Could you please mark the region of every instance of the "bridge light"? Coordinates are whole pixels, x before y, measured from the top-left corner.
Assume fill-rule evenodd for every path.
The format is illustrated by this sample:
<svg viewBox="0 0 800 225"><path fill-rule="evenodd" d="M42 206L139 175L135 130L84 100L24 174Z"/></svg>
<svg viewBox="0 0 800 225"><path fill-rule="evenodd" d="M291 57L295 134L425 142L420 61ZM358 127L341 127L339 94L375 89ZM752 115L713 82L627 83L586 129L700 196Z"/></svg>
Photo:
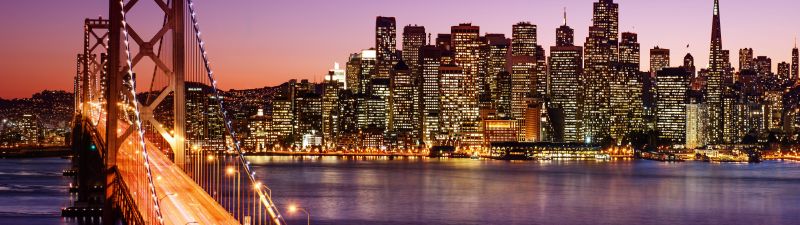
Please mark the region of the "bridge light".
<svg viewBox="0 0 800 225"><path fill-rule="evenodd" d="M260 182L256 182L253 187L255 188L253 189L259 190L261 189L262 183Z"/></svg>
<svg viewBox="0 0 800 225"><path fill-rule="evenodd" d="M236 172L234 168L229 166L228 168L227 166L226 172L228 175L232 175Z"/></svg>

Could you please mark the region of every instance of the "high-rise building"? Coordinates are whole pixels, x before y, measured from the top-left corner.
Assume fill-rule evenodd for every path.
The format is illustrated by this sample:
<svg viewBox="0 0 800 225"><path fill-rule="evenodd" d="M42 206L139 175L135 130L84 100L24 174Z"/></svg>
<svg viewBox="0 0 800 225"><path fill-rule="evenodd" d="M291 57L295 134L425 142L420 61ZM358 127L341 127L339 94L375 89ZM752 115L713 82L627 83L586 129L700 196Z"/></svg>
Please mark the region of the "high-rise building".
<svg viewBox="0 0 800 225"><path fill-rule="evenodd" d="M595 143L600 141L609 134L610 113L609 112L610 90L610 83L612 67L612 63L611 58L614 54L605 37L606 30L595 26L591 26L589 35L586 39L585 48L583 78L583 100L581 108L583 119L584 135L583 140L587 143Z"/></svg>
<svg viewBox="0 0 800 225"><path fill-rule="evenodd" d="M610 102L611 106L611 137L619 143L620 143L626 134L632 130L643 128L642 114L643 116L642 80L639 73L640 67L640 45L638 42L638 35L634 33L627 32L623 33L619 47L619 62L617 66L618 75L613 78L610 85L611 91L611 98Z"/></svg>
<svg viewBox="0 0 800 225"><path fill-rule="evenodd" d="M347 83L346 85L347 80L346 75L346 71L341 69L340 68L340 64L338 63L334 63L334 68L328 71L330 72L324 76L324 81L332 81L330 80L336 81L342 84L343 88L347 88Z"/></svg>
<svg viewBox="0 0 800 225"><path fill-rule="evenodd" d="M583 75L584 81L582 110L584 133L584 143L602 143L610 138L610 81L617 75L615 70L618 59L618 42L619 38L618 5L611 0L600 0L594 3L592 25L589 29L589 34L584 45L584 66Z"/></svg>
<svg viewBox="0 0 800 225"><path fill-rule="evenodd" d="M435 43L436 41L435 46L445 51L452 51L452 35L450 34L438 34Z"/></svg>
<svg viewBox="0 0 800 225"><path fill-rule="evenodd" d="M739 69L740 71L745 70L755 70L754 55L753 49L751 48L743 48L739 50Z"/></svg>
<svg viewBox="0 0 800 225"><path fill-rule="evenodd" d="M800 54L798 50L796 40L795 41L795 46L792 50L792 66L791 64L792 70L791 79L796 80L800 79Z"/></svg>
<svg viewBox="0 0 800 225"><path fill-rule="evenodd" d="M504 70L497 74L496 78L497 90L496 106L497 110L497 117L504 119L512 119L512 112L511 114L512 107L512 91L513 86L512 81L512 74ZM517 127L516 125L513 127Z"/></svg>
<svg viewBox="0 0 800 225"><path fill-rule="evenodd" d="M263 152L267 150L272 148L276 140L274 135L270 132L272 128L272 120L270 116L264 114L263 109L259 108L256 115L251 116L248 120L248 126L249 134L245 141L245 145L248 150L255 152Z"/></svg>
<svg viewBox="0 0 800 225"><path fill-rule="evenodd" d="M512 56L509 63L510 68L508 69L511 73L512 77L512 94L511 98L512 104L512 117L516 119L523 120L525 111L527 104L531 97L532 90L534 90L534 83L532 79L536 63L535 57L533 56L517 55L519 56Z"/></svg>
<svg viewBox="0 0 800 225"><path fill-rule="evenodd" d="M419 64L419 50L422 46L426 45L427 35L426 31L424 26L410 25L404 27L403 34L403 44L402 59L411 71L412 74L416 74L418 70L417 68Z"/></svg>
<svg viewBox="0 0 800 225"><path fill-rule="evenodd" d="M715 0L713 9L712 28L709 63L707 75L706 101L709 108L709 119L710 123L708 127L709 144L717 144L722 142L723 120L723 110L722 97L727 78L730 61L725 56L722 44L720 13L719 4L719 0Z"/></svg>
<svg viewBox="0 0 800 225"><path fill-rule="evenodd" d="M692 77L695 77L696 73L696 69L694 61L694 57L689 53L688 52L684 58L683 68L684 68L691 73Z"/></svg>
<svg viewBox="0 0 800 225"><path fill-rule="evenodd" d="M566 18L565 16L564 24L557 29L556 41L557 45L550 48L550 56L548 60L549 72L549 78L550 104L548 107L556 111L560 111L563 116L553 123L563 124L563 129L556 129L559 133L552 135L559 138L554 138L555 141L568 142L583 142L582 122L581 113L579 109L583 94L582 86L583 76L583 48L578 46L574 46L572 42L572 35L573 31L566 23Z"/></svg>
<svg viewBox="0 0 800 225"><path fill-rule="evenodd" d="M433 145L433 135L439 132L439 125L438 123L440 110L439 109L440 88L439 79L439 68L441 64L441 49L435 46L427 45L420 48L420 79L418 86L420 92L419 96L420 100L421 124L421 135L424 142L429 146Z"/></svg>
<svg viewBox="0 0 800 225"><path fill-rule="evenodd" d="M380 78L388 78L390 71L397 59L396 52L396 22L394 17L382 17L378 16L376 20L375 40L376 42L375 46L377 62L376 66L377 70L376 76Z"/></svg>
<svg viewBox="0 0 800 225"><path fill-rule="evenodd" d="M416 124L420 121L415 117L417 109L415 107L415 97L417 94L416 84L411 74L411 70L404 61L399 61L394 68L391 78L390 89L389 126L388 128L390 132L397 134L403 133L403 136L415 136L418 127Z"/></svg>
<svg viewBox="0 0 800 225"><path fill-rule="evenodd" d="M707 108L706 104L699 101L694 101L690 100L686 107L686 136L685 147L688 149L695 149L706 145L706 138L705 131L708 130L704 127L708 124L707 117Z"/></svg>
<svg viewBox="0 0 800 225"><path fill-rule="evenodd" d="M346 81L345 83L346 89L350 90L354 93L360 93L361 91L359 88L361 87L360 80L361 74L360 70L361 68L361 52L355 53L350 54L348 61L346 64Z"/></svg>
<svg viewBox="0 0 800 225"><path fill-rule="evenodd" d="M765 78L772 75L772 59L766 56L758 56L753 60L754 64L754 68L757 73L759 77Z"/></svg>
<svg viewBox="0 0 800 225"><path fill-rule="evenodd" d="M654 75L663 68L670 67L670 50L668 49L661 48L658 46L650 50L650 72Z"/></svg>
<svg viewBox="0 0 800 225"><path fill-rule="evenodd" d="M536 52L537 38L537 26L528 22L520 22L512 26L512 55L517 56L534 56Z"/></svg>
<svg viewBox="0 0 800 225"><path fill-rule="evenodd" d="M371 49L361 51L360 57L358 82L359 86L357 89L359 94L372 94L371 85L371 81L376 75L376 58L376 50Z"/></svg>
<svg viewBox="0 0 800 225"><path fill-rule="evenodd" d="M272 107L272 133L277 137L278 143L285 147L290 146L294 143L294 115L292 107L292 103L289 99L284 97L280 97L273 100Z"/></svg>
<svg viewBox="0 0 800 225"><path fill-rule="evenodd" d="M563 25L556 29L556 46L573 46L574 44L574 30L567 25L567 17L566 10L565 8L563 21Z"/></svg>
<svg viewBox="0 0 800 225"><path fill-rule="evenodd" d="M443 65L439 67L440 81L440 101L439 99L440 107L440 132L450 138L459 136L462 132L462 127L467 115L462 111L469 100L469 96L464 91L464 86L466 85L465 76L461 67L452 64L450 65Z"/></svg>
<svg viewBox="0 0 800 225"><path fill-rule="evenodd" d="M656 74L656 112L657 128L660 132L659 138L670 143L684 143L686 139L685 135L686 127L686 105L687 93L689 85L690 74L684 68L663 68Z"/></svg>
<svg viewBox="0 0 800 225"><path fill-rule="evenodd" d="M785 81L789 80L791 71L790 66L790 64L786 62L782 62L778 64L777 76L781 81Z"/></svg>
<svg viewBox="0 0 800 225"><path fill-rule="evenodd" d="M338 132L338 124L339 118L335 112L339 104L339 91L344 90L343 83L335 79L326 79L323 85L324 89L322 99L322 129L323 141L326 146L332 147L334 138ZM329 76L334 76L334 71L329 72Z"/></svg>
<svg viewBox="0 0 800 225"><path fill-rule="evenodd" d="M510 40L500 35L491 36L487 35L486 56L483 60L486 60L486 72L491 99L497 102L499 98L499 93L497 79L499 73L506 70L506 66L511 44Z"/></svg>
<svg viewBox="0 0 800 225"><path fill-rule="evenodd" d="M468 100L462 109L463 116L467 118L474 119L478 118L478 113L477 94L480 87L477 81L480 44L479 40L480 34L478 26L473 26L470 22L451 27L452 43L455 64L463 69L464 77L464 83L463 88Z"/></svg>

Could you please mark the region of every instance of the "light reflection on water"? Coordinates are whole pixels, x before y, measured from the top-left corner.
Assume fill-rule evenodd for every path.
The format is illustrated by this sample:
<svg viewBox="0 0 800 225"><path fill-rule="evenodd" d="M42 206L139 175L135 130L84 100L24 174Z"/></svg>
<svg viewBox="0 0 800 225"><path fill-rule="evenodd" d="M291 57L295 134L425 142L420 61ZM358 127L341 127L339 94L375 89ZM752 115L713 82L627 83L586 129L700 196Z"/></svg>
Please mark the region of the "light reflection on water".
<svg viewBox="0 0 800 225"><path fill-rule="evenodd" d="M771 161L759 164L711 164L698 162L668 163L645 161L553 161L513 162L486 160L411 158L361 157L280 157L259 156L250 158L259 177L269 184L276 200L290 224L306 224L304 215L289 214L285 208L290 202L308 208L312 214L312 224L592 224L793 224L800 219L800 163ZM70 165L68 160L57 158L40 159L0 159L0 224L79 224L59 217L59 209L69 204L70 198L67 192L68 180L59 173Z"/></svg>
<svg viewBox="0 0 800 225"><path fill-rule="evenodd" d="M559 161L513 162L486 160L413 158L363 160L359 157L280 157L258 156L251 159L259 176L272 188L276 203L285 206L292 203L312 209L312 224L635 224L787 224L800 220L800 183L800 162L767 162L759 164L711 164L699 162L669 163L646 161ZM284 208L283 213L293 224L304 223L304 215L290 215Z"/></svg>

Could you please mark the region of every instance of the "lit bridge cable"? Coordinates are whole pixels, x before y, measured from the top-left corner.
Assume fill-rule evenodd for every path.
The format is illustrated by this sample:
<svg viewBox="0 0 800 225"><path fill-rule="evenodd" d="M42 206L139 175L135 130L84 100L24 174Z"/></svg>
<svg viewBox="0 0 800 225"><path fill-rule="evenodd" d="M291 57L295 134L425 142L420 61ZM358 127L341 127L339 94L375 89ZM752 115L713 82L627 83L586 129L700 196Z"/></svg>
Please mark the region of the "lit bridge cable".
<svg viewBox="0 0 800 225"><path fill-rule="evenodd" d="M224 104L223 99L220 94L216 84L217 83L213 75L213 70L211 69L204 43L201 36L194 7L193 0L187 0L192 25L194 29L194 33L201 54L200 55L203 61L206 73L211 85L214 96L217 100L219 108L226 129L232 140L234 148L236 152L238 161L252 184L259 203L263 205L273 223L277 225L285 224L282 217L275 206L270 196L265 194L265 192L262 186L266 186L256 180L255 173L250 166L250 162L246 160L240 147L240 143L232 126L231 121L227 114Z"/></svg>
<svg viewBox="0 0 800 225"><path fill-rule="evenodd" d="M126 17L124 0L120 0L119 2L121 9L122 27L122 31L124 35L124 40L128 81L131 85L130 89L134 113L134 122L135 128L138 133L138 141L142 151L142 157L143 157L146 176L158 223L160 224L164 224L164 222L159 203L151 172L145 139L139 108L138 102L136 99L136 86L134 77L133 64L131 58L131 53L129 43L129 37ZM114 128L106 128L109 129L116 129Z"/></svg>

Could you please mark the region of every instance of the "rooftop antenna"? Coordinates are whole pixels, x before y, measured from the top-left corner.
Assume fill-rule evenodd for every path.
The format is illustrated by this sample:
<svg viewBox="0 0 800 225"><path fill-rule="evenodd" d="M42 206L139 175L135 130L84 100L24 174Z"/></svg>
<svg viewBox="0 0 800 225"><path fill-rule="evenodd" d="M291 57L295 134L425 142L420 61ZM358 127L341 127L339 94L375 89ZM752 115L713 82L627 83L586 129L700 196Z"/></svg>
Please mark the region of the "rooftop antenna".
<svg viewBox="0 0 800 225"><path fill-rule="evenodd" d="M566 26L567 26L567 7L564 7L563 12L563 25Z"/></svg>

